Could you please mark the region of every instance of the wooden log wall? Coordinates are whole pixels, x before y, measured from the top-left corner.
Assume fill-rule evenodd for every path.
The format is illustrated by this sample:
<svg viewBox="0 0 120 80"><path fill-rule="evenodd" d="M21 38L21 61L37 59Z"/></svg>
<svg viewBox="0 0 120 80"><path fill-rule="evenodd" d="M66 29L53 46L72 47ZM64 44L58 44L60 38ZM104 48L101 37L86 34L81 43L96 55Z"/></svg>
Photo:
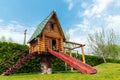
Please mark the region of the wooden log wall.
<svg viewBox="0 0 120 80"><path fill-rule="evenodd" d="M56 39L56 50L59 50L59 39Z"/></svg>
<svg viewBox="0 0 120 80"><path fill-rule="evenodd" d="M45 52L46 50L46 53L48 48L52 49L52 43L50 42L52 42L50 38L49 37L45 37Z"/></svg>
<svg viewBox="0 0 120 80"><path fill-rule="evenodd" d="M32 45L30 43L29 52L30 53L32 53L33 49Z"/></svg>
<svg viewBox="0 0 120 80"><path fill-rule="evenodd" d="M63 39L60 39L60 43L59 47L60 45L60 50L63 51L64 51L63 46Z"/></svg>
<svg viewBox="0 0 120 80"><path fill-rule="evenodd" d="M38 41L34 41L29 44L31 44L30 47L30 52L38 51L39 52L47 52L47 49L50 48L52 49L52 40L55 40L56 42L56 50L64 51L62 50L64 50L63 47L63 38L64 36L60 27L59 22L57 22L57 20L55 16L53 16L46 25L46 26L40 35L39 34ZM55 24L54 25L54 27L55 28L51 29L51 23Z"/></svg>
<svg viewBox="0 0 120 80"><path fill-rule="evenodd" d="M45 45L44 41L45 39L44 35L43 35L39 37L38 40L38 52L42 52L45 51Z"/></svg>

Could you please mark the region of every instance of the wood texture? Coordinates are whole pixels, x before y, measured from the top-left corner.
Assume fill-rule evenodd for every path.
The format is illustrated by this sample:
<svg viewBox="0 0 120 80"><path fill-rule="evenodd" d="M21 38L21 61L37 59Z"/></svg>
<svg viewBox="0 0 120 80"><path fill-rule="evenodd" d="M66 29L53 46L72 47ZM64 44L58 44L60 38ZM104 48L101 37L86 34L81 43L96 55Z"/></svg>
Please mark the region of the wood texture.
<svg viewBox="0 0 120 80"><path fill-rule="evenodd" d="M63 47L64 33L62 31L59 23L56 16L55 15L53 16L52 17L46 25L44 29L43 28L42 32L43 33L38 36L38 40L35 41L34 39L31 43L30 41L30 46L29 51L32 52L38 51L39 52L47 52L47 50L48 48L53 49L53 39L54 41L54 45L56 49L55 50L63 51ZM55 24L54 25L54 29L51 30L51 25L50 27L51 23Z"/></svg>

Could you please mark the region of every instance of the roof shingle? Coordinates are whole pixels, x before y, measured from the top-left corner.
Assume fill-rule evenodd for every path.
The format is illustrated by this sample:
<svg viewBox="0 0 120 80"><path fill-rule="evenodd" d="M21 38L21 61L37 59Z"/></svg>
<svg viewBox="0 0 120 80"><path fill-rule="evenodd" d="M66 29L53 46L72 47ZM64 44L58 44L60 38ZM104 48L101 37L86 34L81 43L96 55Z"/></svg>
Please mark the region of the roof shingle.
<svg viewBox="0 0 120 80"><path fill-rule="evenodd" d="M31 37L28 41L28 43L29 43L39 35L40 35L42 31L50 19L53 15L54 13L55 15L55 11L51 11L53 12L45 19L40 23Z"/></svg>

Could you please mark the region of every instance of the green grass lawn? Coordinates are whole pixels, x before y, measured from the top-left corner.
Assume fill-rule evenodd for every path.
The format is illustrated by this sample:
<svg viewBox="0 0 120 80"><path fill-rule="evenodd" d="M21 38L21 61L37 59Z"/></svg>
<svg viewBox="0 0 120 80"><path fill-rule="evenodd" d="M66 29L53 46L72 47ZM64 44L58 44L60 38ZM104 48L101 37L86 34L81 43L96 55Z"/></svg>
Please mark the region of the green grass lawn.
<svg viewBox="0 0 120 80"><path fill-rule="evenodd" d="M74 71L76 72L67 72L61 73L61 72L53 74L47 74L49 75L45 74L46 75L35 73L31 74L27 73L29 74L15 74L8 76L0 76L0 80L120 80L120 64L110 63L105 63L107 64L102 64L95 67L97 70L98 71L97 74L89 75L91 74L82 74L78 72Z"/></svg>

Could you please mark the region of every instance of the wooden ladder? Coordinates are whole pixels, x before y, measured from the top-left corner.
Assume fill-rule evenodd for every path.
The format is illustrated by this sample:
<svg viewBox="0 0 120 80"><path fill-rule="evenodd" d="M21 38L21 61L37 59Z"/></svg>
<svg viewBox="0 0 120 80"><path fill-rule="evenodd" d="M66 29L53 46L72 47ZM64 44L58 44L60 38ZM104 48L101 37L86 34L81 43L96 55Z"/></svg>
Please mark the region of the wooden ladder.
<svg viewBox="0 0 120 80"><path fill-rule="evenodd" d="M11 74L21 67L23 65L34 56L35 56L39 53L36 52L32 52L34 53L31 53L26 56L20 60L14 65L11 67L10 66L8 70L5 71L7 72L5 72L1 75L6 76L7 76Z"/></svg>

